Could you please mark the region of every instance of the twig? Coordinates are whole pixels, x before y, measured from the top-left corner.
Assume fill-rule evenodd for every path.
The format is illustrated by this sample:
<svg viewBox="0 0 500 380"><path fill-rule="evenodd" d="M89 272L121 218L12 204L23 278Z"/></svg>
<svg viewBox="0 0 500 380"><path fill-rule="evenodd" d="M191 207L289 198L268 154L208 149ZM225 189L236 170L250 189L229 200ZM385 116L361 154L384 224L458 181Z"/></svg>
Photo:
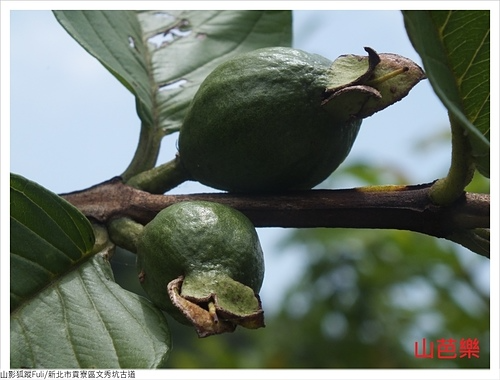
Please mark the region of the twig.
<svg viewBox="0 0 500 380"><path fill-rule="evenodd" d="M390 229L409 230L446 239L457 231L490 228L490 194L465 193L456 201L447 207L434 205L428 197L432 184L405 186L394 186L374 187L334 190L315 190L274 194L244 194L214 193L179 195L158 195L139 190L124 184L119 177L82 191L61 195L78 208L88 217L102 223L118 217L128 217L145 225L162 209L177 202L199 200L211 201L225 204L241 211L258 227L288 227L301 228L324 227Z"/></svg>

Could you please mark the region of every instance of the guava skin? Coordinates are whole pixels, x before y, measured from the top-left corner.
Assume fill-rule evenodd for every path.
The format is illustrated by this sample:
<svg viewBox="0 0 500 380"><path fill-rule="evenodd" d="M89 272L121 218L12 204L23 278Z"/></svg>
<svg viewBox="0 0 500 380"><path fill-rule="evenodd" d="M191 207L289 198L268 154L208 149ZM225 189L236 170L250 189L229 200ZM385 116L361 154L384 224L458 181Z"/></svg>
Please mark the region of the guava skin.
<svg viewBox="0 0 500 380"><path fill-rule="evenodd" d="M179 142L180 161L195 180L212 187L235 192L269 192L293 189L310 189L324 180L340 165L350 151L361 125L361 119L337 120L321 107L327 80L327 72L332 62L324 57L289 48L277 47L261 49L237 56L218 66L205 80L194 97L180 131Z"/></svg>
<svg viewBox="0 0 500 380"><path fill-rule="evenodd" d="M163 210L149 223L145 226L138 240L137 248L138 262L137 268L142 287L156 306L168 312L182 323L188 323L172 303L167 292L167 284L182 275L186 281L196 281L207 286L195 290L200 294L206 291L208 296L215 291L214 284L219 279L229 278L258 293L263 282L264 270L264 262L262 250L253 224L240 212L222 204L200 201L190 201L177 203Z"/></svg>

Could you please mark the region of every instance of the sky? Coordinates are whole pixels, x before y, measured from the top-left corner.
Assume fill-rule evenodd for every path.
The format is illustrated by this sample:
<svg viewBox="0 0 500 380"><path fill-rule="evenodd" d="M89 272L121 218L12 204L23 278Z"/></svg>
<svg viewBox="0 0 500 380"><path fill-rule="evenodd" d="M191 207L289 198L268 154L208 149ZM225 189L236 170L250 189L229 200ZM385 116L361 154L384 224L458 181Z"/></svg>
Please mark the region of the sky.
<svg viewBox="0 0 500 380"><path fill-rule="evenodd" d="M133 97L100 63L83 50L58 23L50 11L23 11L12 11L10 21L10 171L24 176L59 194L85 188L108 179L123 172L134 154L140 127ZM415 142L433 138L448 129L446 111L434 93L428 81L423 81L416 86L405 99L365 120L346 164L362 161L381 166L388 165L401 171L414 183L425 183L446 175L450 159L450 145L438 144L423 152L415 152ZM370 46L380 53L396 53L421 63L406 34L401 13L395 10L383 11L294 11L294 47L322 55L332 60L340 55L349 53L364 55L363 46ZM278 302L283 290L300 270L300 259L303 253L292 247L278 248L279 243L289 232L283 228L258 229L266 260L266 278L261 295L264 305ZM159 163L168 161L175 156L177 133L163 140ZM174 193L192 193L212 190L189 181L175 189ZM360 184L354 182L332 182L333 187L352 187ZM484 284L489 283L489 271L484 270ZM283 268L287 268L286 276L280 276Z"/></svg>

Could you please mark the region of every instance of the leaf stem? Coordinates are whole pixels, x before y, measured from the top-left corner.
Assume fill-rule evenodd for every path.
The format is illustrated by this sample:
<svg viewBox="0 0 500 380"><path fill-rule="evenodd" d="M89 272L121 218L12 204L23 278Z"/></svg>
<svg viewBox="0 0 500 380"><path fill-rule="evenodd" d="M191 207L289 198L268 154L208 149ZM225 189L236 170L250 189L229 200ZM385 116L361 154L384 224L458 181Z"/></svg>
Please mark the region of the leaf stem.
<svg viewBox="0 0 500 380"><path fill-rule="evenodd" d="M134 176L127 181L126 182L128 185L144 191L146 191L152 194L162 194L169 190L190 179L191 177L182 164L178 156L177 155L174 159L157 167L151 169L140 173Z"/></svg>
<svg viewBox="0 0 500 380"><path fill-rule="evenodd" d="M141 125L139 140L137 147L132 160L127 168L121 176L125 182L134 176L138 174L154 167L156 163L160 149L161 141L163 137L163 133L159 130L155 131L150 125L143 122Z"/></svg>
<svg viewBox="0 0 500 380"><path fill-rule="evenodd" d="M449 112L450 125L451 125L452 150L451 163L449 171L446 177L436 181L430 190L429 195L432 202L437 205L444 206L450 205L460 197L464 192L465 187L471 182L474 174L475 166L473 160L472 151L466 132L456 118Z"/></svg>

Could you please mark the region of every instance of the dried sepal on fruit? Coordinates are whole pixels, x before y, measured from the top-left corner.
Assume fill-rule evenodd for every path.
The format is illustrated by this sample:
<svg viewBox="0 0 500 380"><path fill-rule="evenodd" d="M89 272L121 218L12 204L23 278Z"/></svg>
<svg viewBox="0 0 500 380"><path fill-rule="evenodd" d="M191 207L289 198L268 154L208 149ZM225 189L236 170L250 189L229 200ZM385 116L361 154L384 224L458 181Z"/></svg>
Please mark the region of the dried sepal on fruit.
<svg viewBox="0 0 500 380"><path fill-rule="evenodd" d="M168 294L174 306L176 306L193 326L197 332L199 337L205 337L210 335L219 334L226 332L233 332L238 325L247 328L253 329L264 327L264 320L263 311L259 296L249 288L238 282L232 280L228 277L223 282L230 282L221 286L227 289L221 289L221 287L215 291L210 291L204 282L197 285L203 290L204 296L196 295L190 295L191 291L184 286L184 277L181 276L168 283ZM233 297L237 293L237 298Z"/></svg>
<svg viewBox="0 0 500 380"><path fill-rule="evenodd" d="M366 47L369 56L347 55L341 56L334 61L329 71L329 80L325 93L325 99L322 103L332 116L343 120L351 118L364 119L382 110L405 97L414 86L425 77L423 70L411 60L400 55L388 53L378 54L373 49Z"/></svg>

